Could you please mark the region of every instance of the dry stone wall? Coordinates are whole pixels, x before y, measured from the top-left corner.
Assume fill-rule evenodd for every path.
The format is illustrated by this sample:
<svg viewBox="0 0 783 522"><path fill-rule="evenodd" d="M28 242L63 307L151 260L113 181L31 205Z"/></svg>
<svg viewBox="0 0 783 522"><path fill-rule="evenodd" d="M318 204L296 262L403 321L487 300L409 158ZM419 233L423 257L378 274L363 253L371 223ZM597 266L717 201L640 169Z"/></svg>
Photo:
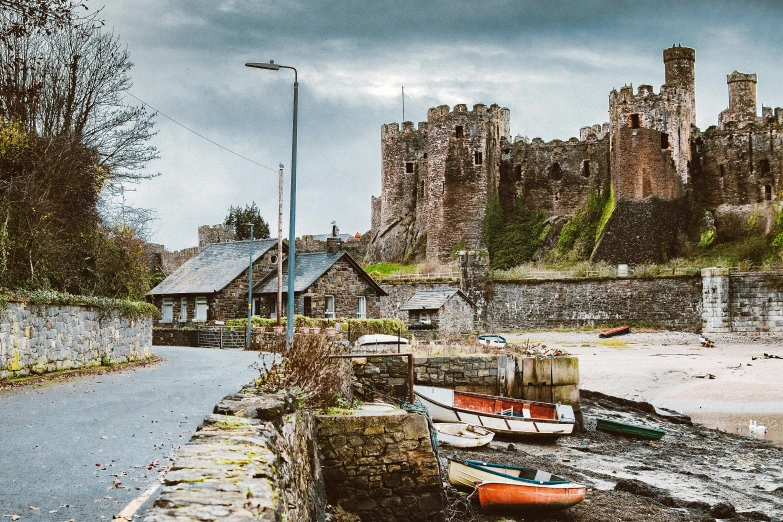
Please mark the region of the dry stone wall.
<svg viewBox="0 0 783 522"><path fill-rule="evenodd" d="M783 332L783 271L757 272L759 273L733 272L724 268L711 268L702 270L703 282L703 332Z"/></svg>
<svg viewBox="0 0 783 522"><path fill-rule="evenodd" d="M346 510L359 516L363 522L441 521L445 519L442 513L445 504L437 458L432 445L427 420L424 416L397 410L384 415L318 415L317 420L318 445L323 458L323 467L327 496L331 504L338 504Z"/></svg>
<svg viewBox="0 0 783 522"><path fill-rule="evenodd" d="M131 362L152 357L152 323L150 318L129 319L118 317L101 317L98 309L86 306L59 306L33 305L10 302L0 312L0 379L11 378L56 371L91 367L103 364Z"/></svg>

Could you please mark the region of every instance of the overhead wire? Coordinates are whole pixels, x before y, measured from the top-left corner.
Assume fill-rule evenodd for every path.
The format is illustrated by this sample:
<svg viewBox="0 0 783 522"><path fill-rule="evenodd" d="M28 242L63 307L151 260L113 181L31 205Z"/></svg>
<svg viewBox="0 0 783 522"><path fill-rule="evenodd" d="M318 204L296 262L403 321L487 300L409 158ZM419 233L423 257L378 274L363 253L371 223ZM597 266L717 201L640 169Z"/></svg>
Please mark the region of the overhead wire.
<svg viewBox="0 0 783 522"><path fill-rule="evenodd" d="M273 172L277 173L279 170L262 164L254 160L232 150L203 135L173 118L169 116L153 106L129 92L125 90L125 94L135 99L144 105L181 127L220 148L230 153L256 165Z"/></svg>

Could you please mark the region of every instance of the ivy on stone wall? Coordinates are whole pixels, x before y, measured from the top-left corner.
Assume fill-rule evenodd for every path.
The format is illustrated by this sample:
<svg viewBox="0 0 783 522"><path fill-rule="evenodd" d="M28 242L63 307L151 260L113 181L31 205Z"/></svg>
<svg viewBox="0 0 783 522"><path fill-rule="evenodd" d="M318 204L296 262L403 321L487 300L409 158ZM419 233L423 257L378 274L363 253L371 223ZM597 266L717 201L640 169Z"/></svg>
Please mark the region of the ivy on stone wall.
<svg viewBox="0 0 783 522"><path fill-rule="evenodd" d="M544 212L531 210L527 207L523 196L518 197L513 212L504 212L497 195L488 202L483 225L484 238L489 254L491 268L504 270L532 260L537 255L548 230L547 216Z"/></svg>
<svg viewBox="0 0 783 522"><path fill-rule="evenodd" d="M60 292L49 290L14 290L0 289L0 311L4 311L8 303L16 302L34 306L84 306L96 308L99 312L99 320L116 316L128 319L136 319L147 317L154 319L159 318L159 311L153 304L137 301L89 296L73 295L66 292Z"/></svg>
<svg viewBox="0 0 783 522"><path fill-rule="evenodd" d="M555 257L572 261L588 260L595 245L614 208L614 201L613 192L611 187L600 195L592 189L587 201L567 223L562 229L555 252Z"/></svg>

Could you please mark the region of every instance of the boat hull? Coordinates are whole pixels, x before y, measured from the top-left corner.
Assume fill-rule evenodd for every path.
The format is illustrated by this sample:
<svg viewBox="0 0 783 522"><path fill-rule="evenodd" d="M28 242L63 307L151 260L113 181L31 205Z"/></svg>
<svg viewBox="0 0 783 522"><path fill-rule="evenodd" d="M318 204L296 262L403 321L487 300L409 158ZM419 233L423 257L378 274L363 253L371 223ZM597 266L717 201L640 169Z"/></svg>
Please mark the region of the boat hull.
<svg viewBox="0 0 783 522"><path fill-rule="evenodd" d="M437 434L438 444L461 448L473 448L485 446L494 438L494 432L475 426L464 423L443 423L435 422L433 424Z"/></svg>
<svg viewBox="0 0 783 522"><path fill-rule="evenodd" d="M487 511L516 509L523 510L530 510L534 509L551 510L564 509L583 501L586 493L586 487L581 485L571 483L559 485L510 484L495 482L485 482L477 486L479 502L483 510Z"/></svg>
<svg viewBox="0 0 783 522"><path fill-rule="evenodd" d="M499 434L541 438L549 438L572 434L574 427L573 410L570 406L549 404L518 400L497 398L475 394L461 394L476 398L502 400L506 402L536 404L543 404L553 411L551 419L532 418L488 413L453 406L454 402L454 391L442 388L414 386L416 395L429 412L434 422L460 422L482 427Z"/></svg>
<svg viewBox="0 0 783 522"><path fill-rule="evenodd" d="M667 433L663 430L645 426L620 422L609 419L602 418L598 418L596 429L600 431L653 440L659 440Z"/></svg>

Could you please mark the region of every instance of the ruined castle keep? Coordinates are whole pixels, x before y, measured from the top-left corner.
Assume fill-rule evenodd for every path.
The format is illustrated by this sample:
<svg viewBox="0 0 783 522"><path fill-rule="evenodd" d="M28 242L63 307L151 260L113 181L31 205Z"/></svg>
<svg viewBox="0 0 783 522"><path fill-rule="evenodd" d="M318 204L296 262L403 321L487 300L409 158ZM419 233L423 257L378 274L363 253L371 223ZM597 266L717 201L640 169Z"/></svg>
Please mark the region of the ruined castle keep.
<svg viewBox="0 0 783 522"><path fill-rule="evenodd" d="M773 200L783 169L783 109L763 107L761 117L756 116L756 75L736 72L728 75L729 107L718 116L719 124L702 132L696 127L695 50L676 45L663 51L665 82L657 94L651 85L627 86L609 93L609 122L580 128L579 139L545 141L510 136L510 111L497 105L457 105L452 109L445 105L429 109L427 121L384 124L381 129L382 196L372 198L371 243L367 254L370 262L449 258L456 245L475 250L483 247L482 221L489 199L497 196L505 209L511 209L520 195L530 209L546 211L552 217L569 217L585 204L591 191L613 190L614 208L593 253L593 259L614 262L646 262L659 260L677 232L678 219L661 219L661 214L675 215L688 200L712 209L723 205L738 206Z"/></svg>

